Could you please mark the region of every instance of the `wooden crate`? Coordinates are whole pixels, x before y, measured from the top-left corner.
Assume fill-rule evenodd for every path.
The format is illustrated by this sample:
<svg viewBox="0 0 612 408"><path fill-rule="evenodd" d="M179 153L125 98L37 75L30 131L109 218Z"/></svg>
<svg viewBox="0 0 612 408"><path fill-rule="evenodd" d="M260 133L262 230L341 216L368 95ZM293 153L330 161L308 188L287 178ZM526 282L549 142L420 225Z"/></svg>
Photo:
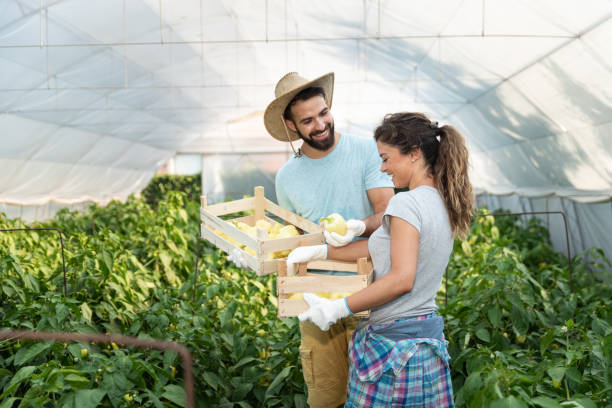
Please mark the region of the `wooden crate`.
<svg viewBox="0 0 612 408"><path fill-rule="evenodd" d="M286 260L278 260L277 288L278 296L278 317L282 318L296 316L307 310L309 306L304 299L289 299L290 295L294 293L347 292L356 292L366 287L372 282L373 272L373 264L366 258L361 258L354 262L348 262L325 260L313 261L298 265L297 276L287 276ZM308 269L354 272L355 275L338 276L307 272ZM365 317L369 316L369 310L354 314L358 316Z"/></svg>
<svg viewBox="0 0 612 408"><path fill-rule="evenodd" d="M229 254L235 248L240 250L249 268L255 271L259 275L265 275L276 272L278 259L269 259L269 254L279 251L294 249L301 244L308 245L323 244L325 240L322 227L300 216L282 208L264 197L264 188L260 186L254 188L254 197L208 205L206 196L201 197L201 237L211 242L218 248ZM303 231L302 235L287 238L269 239L266 229L258 228L256 239L219 217L251 210L253 211L253 215L231 218L232 221L241 221L253 227L256 221L262 219L272 223L277 222L267 216L266 212L276 216L287 224L291 224ZM253 256L213 231L215 230L222 233L252 250L254 254Z"/></svg>

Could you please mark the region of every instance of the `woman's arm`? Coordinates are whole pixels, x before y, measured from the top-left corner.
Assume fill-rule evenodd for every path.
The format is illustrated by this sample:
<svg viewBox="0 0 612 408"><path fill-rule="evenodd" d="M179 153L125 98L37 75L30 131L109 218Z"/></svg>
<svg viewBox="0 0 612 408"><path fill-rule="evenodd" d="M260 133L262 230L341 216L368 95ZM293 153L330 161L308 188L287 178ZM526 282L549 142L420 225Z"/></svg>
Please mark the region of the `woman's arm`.
<svg viewBox="0 0 612 408"><path fill-rule="evenodd" d="M364 289L346 298L350 311L356 313L391 302L402 295L411 291L415 280L418 254L419 232L414 226L401 218L391 217L390 224L390 239L391 269L387 274ZM334 248L339 250L343 248Z"/></svg>
<svg viewBox="0 0 612 408"><path fill-rule="evenodd" d="M360 258L366 257L368 258L370 257L368 249L368 240L359 240L358 241L354 241L347 245L342 247L335 247L331 245L328 245L328 254L327 259L333 260L346 261L355 261Z"/></svg>

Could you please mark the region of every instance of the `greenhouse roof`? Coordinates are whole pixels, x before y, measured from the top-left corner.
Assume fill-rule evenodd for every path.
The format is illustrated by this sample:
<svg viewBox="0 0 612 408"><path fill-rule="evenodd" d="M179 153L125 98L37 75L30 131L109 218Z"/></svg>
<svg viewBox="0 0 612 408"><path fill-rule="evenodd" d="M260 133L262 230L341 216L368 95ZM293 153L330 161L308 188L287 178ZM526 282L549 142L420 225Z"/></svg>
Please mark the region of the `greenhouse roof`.
<svg viewBox="0 0 612 408"><path fill-rule="evenodd" d="M263 127L262 112L273 97L274 83L291 70L311 78L332 71L336 77L333 110L337 130L368 137L386 112L422 110L441 123L456 125L468 139L472 162L472 180L478 191L496 194L516 193L528 197L559 196L585 202L607 201L612 195L612 5L609 0L565 1L440 0L436 1L370 0L303 1L257 0L3 0L0 4L0 124L4 134L0 140L0 202L23 205L90 201L105 202L141 191L159 167L178 152L223 153L286 152L287 146L269 136Z"/></svg>

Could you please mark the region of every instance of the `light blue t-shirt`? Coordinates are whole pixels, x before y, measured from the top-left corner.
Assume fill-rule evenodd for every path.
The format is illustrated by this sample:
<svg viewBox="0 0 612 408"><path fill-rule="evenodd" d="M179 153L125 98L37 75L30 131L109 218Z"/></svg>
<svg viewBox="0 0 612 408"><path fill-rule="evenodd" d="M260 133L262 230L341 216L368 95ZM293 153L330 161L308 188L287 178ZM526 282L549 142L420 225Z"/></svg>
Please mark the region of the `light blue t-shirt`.
<svg viewBox="0 0 612 408"><path fill-rule="evenodd" d="M381 160L374 140L370 138L363 138L343 133L337 145L331 153L321 159L312 159L305 156L290 158L276 174L276 190L278 205L318 224L320 219L334 213L338 213L346 219L363 219L373 214L373 208L367 196L367 190L382 187L393 187L390 177L381 171Z"/></svg>

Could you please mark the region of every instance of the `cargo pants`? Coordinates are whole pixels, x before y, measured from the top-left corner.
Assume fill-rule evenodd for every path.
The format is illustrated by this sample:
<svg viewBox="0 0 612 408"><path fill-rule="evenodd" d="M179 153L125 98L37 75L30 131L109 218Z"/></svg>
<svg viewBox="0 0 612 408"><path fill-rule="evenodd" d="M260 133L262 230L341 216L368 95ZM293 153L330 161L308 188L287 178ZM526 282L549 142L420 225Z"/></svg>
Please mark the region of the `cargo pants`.
<svg viewBox="0 0 612 408"><path fill-rule="evenodd" d="M349 316L332 325L328 331L322 331L315 325L309 322L300 322L301 342L299 351L302 365L304 379L308 389L308 403L310 408L335 408L344 404L346 397L349 364L348 359L348 347L351 337L360 319L354 316Z"/></svg>

